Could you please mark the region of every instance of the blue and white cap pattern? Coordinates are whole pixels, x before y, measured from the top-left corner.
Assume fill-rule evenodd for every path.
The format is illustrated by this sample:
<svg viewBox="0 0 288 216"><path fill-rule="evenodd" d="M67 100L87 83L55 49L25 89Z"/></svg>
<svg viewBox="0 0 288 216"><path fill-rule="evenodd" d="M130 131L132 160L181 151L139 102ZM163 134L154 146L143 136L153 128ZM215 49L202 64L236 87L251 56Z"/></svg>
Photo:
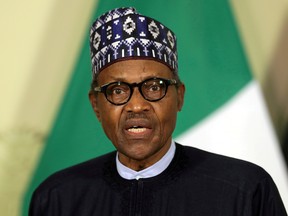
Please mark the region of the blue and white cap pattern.
<svg viewBox="0 0 288 216"><path fill-rule="evenodd" d="M119 8L109 11L98 18L92 25L90 33L90 46L93 78L98 75L99 72L107 66L119 60L132 57L147 58L155 60L165 64L172 70L178 72L176 37L172 31L159 22L151 18L138 14L134 8L128 7L130 8Z"/></svg>

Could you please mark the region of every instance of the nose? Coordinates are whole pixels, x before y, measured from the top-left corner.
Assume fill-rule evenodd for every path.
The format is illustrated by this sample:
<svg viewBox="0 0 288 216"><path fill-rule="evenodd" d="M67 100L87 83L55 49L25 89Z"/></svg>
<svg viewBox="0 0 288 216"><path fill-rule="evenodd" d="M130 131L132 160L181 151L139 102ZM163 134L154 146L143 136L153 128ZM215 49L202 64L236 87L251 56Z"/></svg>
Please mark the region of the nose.
<svg viewBox="0 0 288 216"><path fill-rule="evenodd" d="M136 87L134 90L130 99L125 105L125 110L128 112L132 112L139 113L145 111L149 111L151 108L151 102L150 102L143 98L143 97L140 92L138 88Z"/></svg>

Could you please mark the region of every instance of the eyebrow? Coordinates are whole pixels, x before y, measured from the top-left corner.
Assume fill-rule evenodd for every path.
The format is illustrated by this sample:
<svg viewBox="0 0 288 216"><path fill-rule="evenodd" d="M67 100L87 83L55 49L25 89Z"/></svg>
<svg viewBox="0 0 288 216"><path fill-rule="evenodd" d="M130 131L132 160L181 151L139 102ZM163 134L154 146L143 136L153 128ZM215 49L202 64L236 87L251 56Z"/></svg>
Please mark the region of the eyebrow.
<svg viewBox="0 0 288 216"><path fill-rule="evenodd" d="M121 82L132 83L132 82L128 82L127 77L118 77L111 75L110 74L108 78L112 80L108 82L115 82L119 81ZM133 82L134 83L139 83L145 80L152 78L161 78L170 79L162 76L150 75L148 76L142 77L142 79L141 80L137 82Z"/></svg>

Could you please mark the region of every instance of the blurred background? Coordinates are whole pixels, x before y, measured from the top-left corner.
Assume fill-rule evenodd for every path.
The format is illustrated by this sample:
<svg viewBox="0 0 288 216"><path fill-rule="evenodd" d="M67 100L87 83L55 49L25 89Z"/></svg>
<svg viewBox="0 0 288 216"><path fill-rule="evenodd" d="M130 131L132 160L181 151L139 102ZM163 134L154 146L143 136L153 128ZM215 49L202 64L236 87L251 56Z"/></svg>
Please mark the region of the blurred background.
<svg viewBox="0 0 288 216"><path fill-rule="evenodd" d="M26 215L31 193L40 182L53 172L114 149L103 133L90 107L87 94L89 89L91 75L89 51L89 29L93 19L107 10L121 6L135 6L141 13L156 18L172 29L178 36L180 75L186 85L187 91L184 110L180 113L177 129L174 136L185 144L248 160L262 166L271 174L277 185L284 202L288 204L288 180L287 176L288 146L288 0L249 1L223 0L215 2L207 0L150 1L138 0L89 0L83 1L53 0L1 1L0 14L1 31L0 50L1 56L0 73L0 214L7 216ZM246 97L247 91L254 92L252 96ZM238 106L238 101L243 101L242 105Z"/></svg>

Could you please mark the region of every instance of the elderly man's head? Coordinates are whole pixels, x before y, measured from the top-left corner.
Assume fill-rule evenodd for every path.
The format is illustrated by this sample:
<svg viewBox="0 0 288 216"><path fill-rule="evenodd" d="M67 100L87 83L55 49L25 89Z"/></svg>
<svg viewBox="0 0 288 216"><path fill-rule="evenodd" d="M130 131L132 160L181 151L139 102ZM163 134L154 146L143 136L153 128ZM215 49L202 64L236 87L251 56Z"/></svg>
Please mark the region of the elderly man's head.
<svg viewBox="0 0 288 216"><path fill-rule="evenodd" d="M111 11L103 15L95 21L91 29L90 41L93 79L89 96L95 113L107 136L118 150L120 162L133 169L138 170L149 166L156 162L166 153L170 146L174 129L176 124L177 112L182 108L185 89L178 76L176 40L173 32L157 21L139 14L132 8L119 8Z"/></svg>

